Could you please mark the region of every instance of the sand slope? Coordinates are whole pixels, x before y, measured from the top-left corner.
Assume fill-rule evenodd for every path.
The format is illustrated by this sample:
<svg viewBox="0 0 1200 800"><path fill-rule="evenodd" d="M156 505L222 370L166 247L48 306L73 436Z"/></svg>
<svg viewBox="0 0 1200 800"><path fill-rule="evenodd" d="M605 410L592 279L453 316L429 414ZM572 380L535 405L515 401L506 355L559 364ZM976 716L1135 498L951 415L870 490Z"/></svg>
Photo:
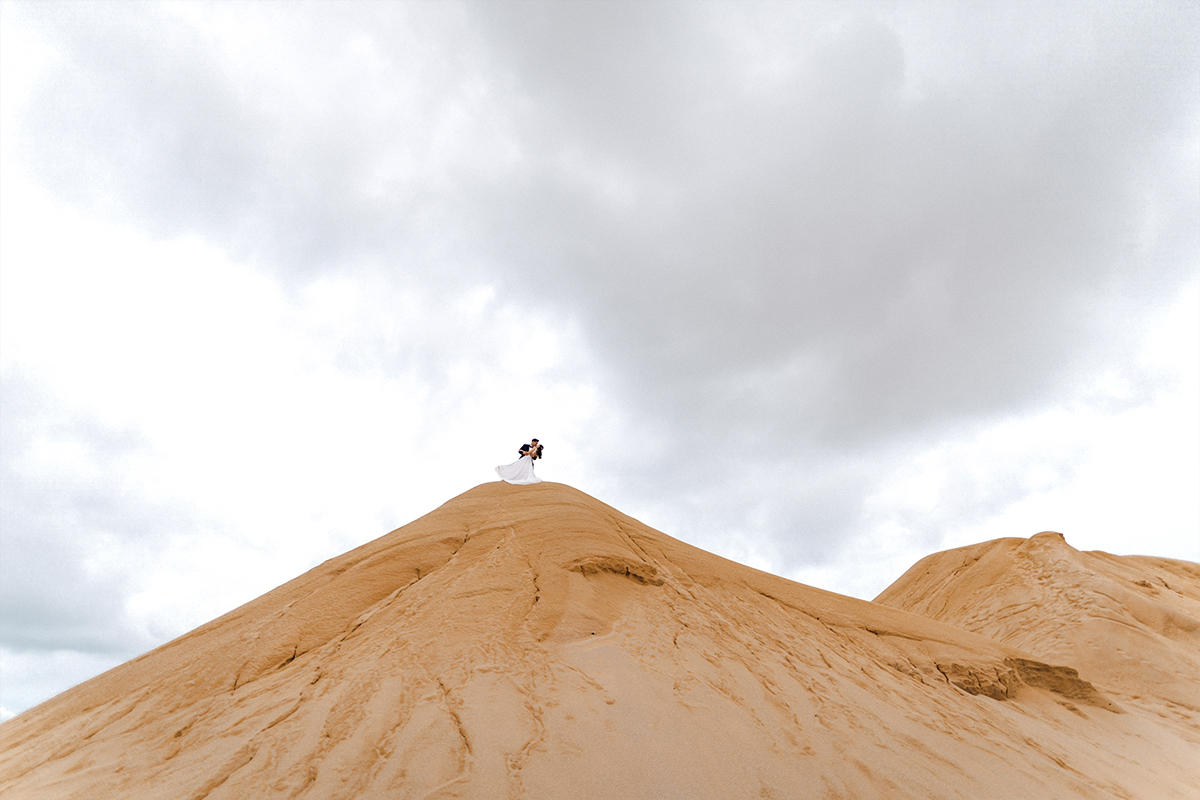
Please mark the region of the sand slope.
<svg viewBox="0 0 1200 800"><path fill-rule="evenodd" d="M737 565L674 540L569 487L551 483L523 486L492 483L472 489L419 520L329 562L205 626L0 725L0 794L7 798L504 798L1193 798L1200 794L1187 722L1164 728L1155 714L1113 700L1070 670L1024 651L902 610L831 594Z"/></svg>
<svg viewBox="0 0 1200 800"><path fill-rule="evenodd" d="M1024 649L1042 659L1074 665L1083 677L1102 686L1124 703L1131 701L1158 708L1165 716L1185 719L1200 714L1200 565L1177 560L1074 550L1060 533L1044 532L1027 539L1003 539L934 554L920 561L877 598L877 602L916 612Z"/></svg>

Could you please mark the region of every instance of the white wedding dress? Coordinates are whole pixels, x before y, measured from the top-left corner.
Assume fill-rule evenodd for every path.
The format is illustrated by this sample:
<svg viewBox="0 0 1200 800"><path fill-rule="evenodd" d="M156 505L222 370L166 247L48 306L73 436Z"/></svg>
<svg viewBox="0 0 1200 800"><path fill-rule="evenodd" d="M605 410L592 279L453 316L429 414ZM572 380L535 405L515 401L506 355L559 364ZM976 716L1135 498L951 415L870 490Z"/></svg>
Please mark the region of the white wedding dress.
<svg viewBox="0 0 1200 800"><path fill-rule="evenodd" d="M534 472L534 461L530 456L524 455L511 464L498 466L495 469L500 478L509 483L521 485L533 484L541 482Z"/></svg>

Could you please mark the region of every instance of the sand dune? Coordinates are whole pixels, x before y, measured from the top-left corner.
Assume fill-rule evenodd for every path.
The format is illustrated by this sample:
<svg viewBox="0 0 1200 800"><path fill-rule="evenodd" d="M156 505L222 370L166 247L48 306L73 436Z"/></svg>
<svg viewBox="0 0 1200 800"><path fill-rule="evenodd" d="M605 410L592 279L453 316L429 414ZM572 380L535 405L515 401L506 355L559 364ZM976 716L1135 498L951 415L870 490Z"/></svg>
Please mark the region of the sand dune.
<svg viewBox="0 0 1200 800"><path fill-rule="evenodd" d="M1041 659L1075 666L1083 677L1128 700L1162 700L1161 707L1200 712L1200 565L1175 560L1074 550L1060 533L1044 532L1027 539L1003 539L926 556L877 598L876 602L912 611L1026 650Z"/></svg>
<svg viewBox="0 0 1200 800"><path fill-rule="evenodd" d="M1128 673L1111 690L1090 660L1083 680L1068 659L1043 657L1036 634L1019 647L900 609L832 594L753 570L688 546L564 485L491 483L472 489L419 520L337 558L164 646L56 697L0 726L0 794L7 798L597 798L1193 798L1200 795L1195 709L1179 703L1171 722L1161 716L1173 688L1153 708L1137 701L1138 676ZM1194 565L1179 565L1159 591L1196 596ZM1156 634L1187 647L1168 622L1157 619ZM928 594L920 574L908 582L913 598ZM973 588L987 597L983 578Z"/></svg>

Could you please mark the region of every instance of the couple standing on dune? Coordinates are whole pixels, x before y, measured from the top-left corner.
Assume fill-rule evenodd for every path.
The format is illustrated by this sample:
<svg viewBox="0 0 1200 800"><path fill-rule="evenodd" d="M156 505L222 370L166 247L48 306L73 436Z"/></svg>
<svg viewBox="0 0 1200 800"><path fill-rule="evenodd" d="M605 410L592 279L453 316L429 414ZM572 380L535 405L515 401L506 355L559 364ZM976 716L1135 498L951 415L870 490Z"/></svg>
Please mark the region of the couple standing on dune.
<svg viewBox="0 0 1200 800"><path fill-rule="evenodd" d="M529 444L525 444L520 447L518 460L510 464L495 467L497 474L505 481L511 484L531 484L540 482L534 471L534 461L542 457L543 447L537 438L533 438Z"/></svg>

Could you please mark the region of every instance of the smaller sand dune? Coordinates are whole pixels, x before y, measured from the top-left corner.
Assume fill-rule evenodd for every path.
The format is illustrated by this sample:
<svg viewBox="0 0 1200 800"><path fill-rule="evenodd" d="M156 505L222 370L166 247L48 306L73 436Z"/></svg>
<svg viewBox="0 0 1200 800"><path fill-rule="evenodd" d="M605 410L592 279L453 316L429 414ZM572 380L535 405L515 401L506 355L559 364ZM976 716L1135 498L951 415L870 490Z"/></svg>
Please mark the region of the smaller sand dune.
<svg viewBox="0 0 1200 800"><path fill-rule="evenodd" d="M1154 703L1200 712L1200 565L1171 559L1077 551L1057 532L1042 532L1028 539L1006 538L938 553L923 558L874 601L911 611L1025 650L1048 662L1073 665L1083 678L1129 702Z"/></svg>

